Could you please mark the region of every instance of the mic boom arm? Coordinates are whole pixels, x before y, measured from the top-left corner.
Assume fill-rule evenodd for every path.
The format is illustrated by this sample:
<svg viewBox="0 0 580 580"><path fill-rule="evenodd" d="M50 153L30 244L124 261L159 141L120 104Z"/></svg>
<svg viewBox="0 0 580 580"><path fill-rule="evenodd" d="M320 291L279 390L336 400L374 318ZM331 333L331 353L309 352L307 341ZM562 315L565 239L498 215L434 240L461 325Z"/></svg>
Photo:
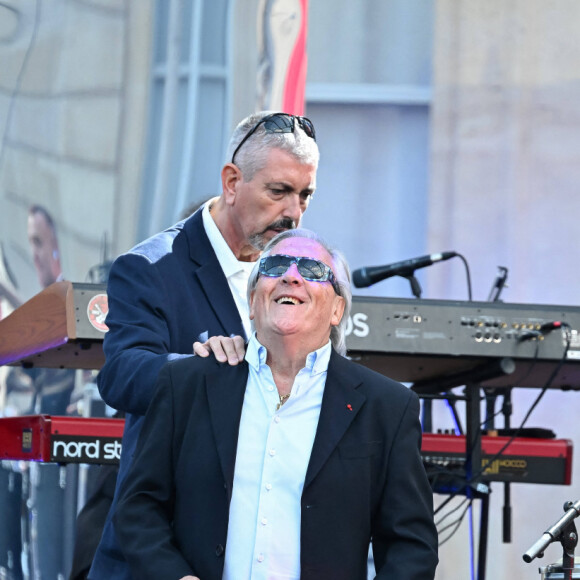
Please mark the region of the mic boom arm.
<svg viewBox="0 0 580 580"><path fill-rule="evenodd" d="M574 503L570 501L564 504L565 515L542 535L530 549L523 555L523 559L526 563L530 563L534 558L543 556L544 551L550 543L560 540L564 549L563 560L564 565L571 563L571 568L574 569L574 549L577 544L577 536L574 524L574 519L580 515L580 499ZM565 562L571 559L571 561Z"/></svg>

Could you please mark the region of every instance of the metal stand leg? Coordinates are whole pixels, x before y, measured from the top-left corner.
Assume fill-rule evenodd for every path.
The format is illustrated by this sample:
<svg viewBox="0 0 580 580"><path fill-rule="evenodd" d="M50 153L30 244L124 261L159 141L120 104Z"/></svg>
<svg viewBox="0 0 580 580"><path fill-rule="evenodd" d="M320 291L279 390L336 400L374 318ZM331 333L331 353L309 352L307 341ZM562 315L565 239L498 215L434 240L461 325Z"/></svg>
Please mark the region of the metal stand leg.
<svg viewBox="0 0 580 580"><path fill-rule="evenodd" d="M475 487L479 478L482 462L481 437L480 385L475 383L468 383L465 388L466 400L466 477L469 485L466 491L467 495L472 500L475 496ZM478 552L477 580L485 580L486 566L487 538L489 518L489 495L481 495L481 509L480 532Z"/></svg>
<svg viewBox="0 0 580 580"><path fill-rule="evenodd" d="M478 580L485 580L486 570L487 543L488 537L489 515L489 495L484 495L481 499L481 510L480 531L478 557L478 572L477 576Z"/></svg>

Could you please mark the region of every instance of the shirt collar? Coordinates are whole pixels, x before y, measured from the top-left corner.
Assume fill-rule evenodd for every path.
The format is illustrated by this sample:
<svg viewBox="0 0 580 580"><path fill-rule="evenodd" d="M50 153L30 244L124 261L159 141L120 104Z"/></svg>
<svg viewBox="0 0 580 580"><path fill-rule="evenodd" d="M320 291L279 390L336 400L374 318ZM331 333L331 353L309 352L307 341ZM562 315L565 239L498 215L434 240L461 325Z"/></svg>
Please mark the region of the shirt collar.
<svg viewBox="0 0 580 580"><path fill-rule="evenodd" d="M242 271L250 271L256 262L243 262L238 260L227 243L210 213L210 206L219 198L214 198L206 202L202 210L202 214L203 224L207 235L225 275L228 279L233 276Z"/></svg>
<svg viewBox="0 0 580 580"><path fill-rule="evenodd" d="M329 339L327 343L318 349L308 354L304 368L313 376L327 371L331 353L331 343ZM247 346L245 358L249 365L253 367L259 373L261 366L266 365L267 354L267 350L258 340L254 331Z"/></svg>

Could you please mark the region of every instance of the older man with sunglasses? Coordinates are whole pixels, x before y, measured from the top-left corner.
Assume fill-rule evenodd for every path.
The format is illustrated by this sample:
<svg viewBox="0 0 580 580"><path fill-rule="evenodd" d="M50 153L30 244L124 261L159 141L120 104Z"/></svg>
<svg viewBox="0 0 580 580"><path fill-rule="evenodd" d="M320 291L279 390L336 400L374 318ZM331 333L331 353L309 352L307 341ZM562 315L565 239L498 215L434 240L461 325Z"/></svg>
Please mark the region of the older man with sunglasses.
<svg viewBox="0 0 580 580"><path fill-rule="evenodd" d="M226 162L221 171L222 193L188 218L145 241L117 259L111 269L108 285L109 312L107 318L109 330L104 339L105 364L98 377L98 385L102 398L112 407L126 413L123 449L117 487L123 480L131 461L144 416L153 396L155 382L161 368L169 361L191 356L193 342L204 342L210 337L240 335L239 346L250 336L250 324L246 293L246 286L250 271L267 243L278 233L298 226L314 192L319 155L313 124L306 118L280 113L263 112L248 117L237 126L230 140ZM89 576L90 580L129 579L131 575L117 542L111 520L111 509Z"/></svg>
<svg viewBox="0 0 580 580"><path fill-rule="evenodd" d="M292 230L275 237L254 269L248 287L250 311L255 327L243 362L236 367L199 357L169 363L160 374L158 388L146 418L131 470L122 488L114 523L135 579L240 580L366 580L368 544L372 541L378 579L432 580L437 563L437 537L433 519L432 495L420 457L419 401L415 394L404 386L345 359L344 330L351 299L348 267L340 255L307 230Z"/></svg>

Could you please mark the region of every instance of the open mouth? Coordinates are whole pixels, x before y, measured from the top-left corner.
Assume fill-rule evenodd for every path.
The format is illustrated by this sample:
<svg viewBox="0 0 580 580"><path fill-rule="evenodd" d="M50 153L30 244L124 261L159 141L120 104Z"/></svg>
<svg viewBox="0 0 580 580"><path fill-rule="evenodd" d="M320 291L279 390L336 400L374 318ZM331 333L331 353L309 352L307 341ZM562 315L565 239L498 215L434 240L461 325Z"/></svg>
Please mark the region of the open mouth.
<svg viewBox="0 0 580 580"><path fill-rule="evenodd" d="M287 296L284 296L279 298L275 301L277 304L298 305L303 303L299 300L295 298Z"/></svg>

